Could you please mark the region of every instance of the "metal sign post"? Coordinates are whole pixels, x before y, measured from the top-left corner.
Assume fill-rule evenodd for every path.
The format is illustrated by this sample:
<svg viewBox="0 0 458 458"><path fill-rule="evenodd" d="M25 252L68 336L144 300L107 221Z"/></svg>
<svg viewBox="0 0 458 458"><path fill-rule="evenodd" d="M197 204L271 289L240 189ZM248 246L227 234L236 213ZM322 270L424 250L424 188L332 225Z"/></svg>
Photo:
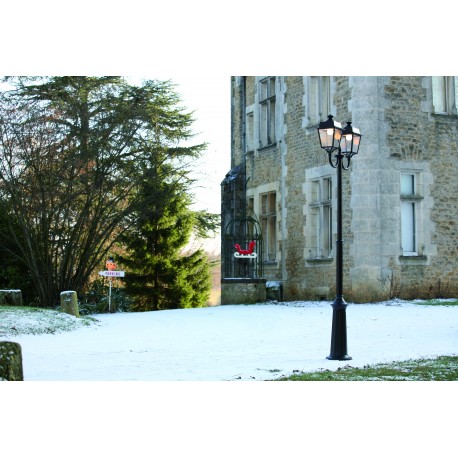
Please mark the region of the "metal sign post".
<svg viewBox="0 0 458 458"><path fill-rule="evenodd" d="M111 306L111 300L112 282L112 278L115 277L124 277L126 272L122 271L109 270L107 271L100 271L99 274L101 276L110 278L109 279L109 288L108 303L108 307L109 313L112 313Z"/></svg>
<svg viewBox="0 0 458 458"><path fill-rule="evenodd" d="M112 281L110 276L109 278L109 288L108 303L108 307L109 313L112 313L111 306L111 299Z"/></svg>

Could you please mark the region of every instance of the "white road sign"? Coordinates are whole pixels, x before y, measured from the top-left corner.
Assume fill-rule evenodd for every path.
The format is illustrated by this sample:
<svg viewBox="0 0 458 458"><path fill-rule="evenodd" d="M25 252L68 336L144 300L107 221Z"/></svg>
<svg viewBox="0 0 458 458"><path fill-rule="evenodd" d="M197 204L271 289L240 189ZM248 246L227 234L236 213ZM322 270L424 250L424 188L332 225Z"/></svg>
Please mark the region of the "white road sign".
<svg viewBox="0 0 458 458"><path fill-rule="evenodd" d="M125 272L123 271L100 271L99 274L100 276L107 277L123 277L125 276Z"/></svg>

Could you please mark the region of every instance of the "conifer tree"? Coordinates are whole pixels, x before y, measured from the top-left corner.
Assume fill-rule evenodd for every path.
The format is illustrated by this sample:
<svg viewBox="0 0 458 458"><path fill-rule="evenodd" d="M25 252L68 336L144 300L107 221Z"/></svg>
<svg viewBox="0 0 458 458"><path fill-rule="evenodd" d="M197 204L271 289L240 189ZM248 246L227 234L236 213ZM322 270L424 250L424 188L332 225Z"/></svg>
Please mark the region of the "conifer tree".
<svg viewBox="0 0 458 458"><path fill-rule="evenodd" d="M163 309L197 307L205 305L208 299L211 286L210 266L207 256L201 249L190 255L183 254L183 249L188 242L193 231L201 232L215 227L216 216L200 212L196 213L190 209L191 199L189 192L190 181L187 174L174 168L171 164L164 162L166 155L163 151L157 151L154 159L145 169L140 189L134 227L124 235L123 241L127 249L127 255L120 260L125 264L127 272L125 280L127 293L134 298L133 309L140 311Z"/></svg>

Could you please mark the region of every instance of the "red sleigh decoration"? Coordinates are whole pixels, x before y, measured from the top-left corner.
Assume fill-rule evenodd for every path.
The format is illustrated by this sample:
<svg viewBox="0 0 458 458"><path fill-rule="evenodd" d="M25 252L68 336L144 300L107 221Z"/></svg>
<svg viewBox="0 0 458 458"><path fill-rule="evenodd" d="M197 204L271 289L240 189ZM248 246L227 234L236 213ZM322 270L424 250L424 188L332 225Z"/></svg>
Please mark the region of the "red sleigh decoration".
<svg viewBox="0 0 458 458"><path fill-rule="evenodd" d="M239 258L255 258L258 256L257 255L254 251L254 247L256 246L256 242L254 241L250 241L248 247L248 249L241 249L240 245L239 244L235 244L234 246L237 251L234 253L234 257Z"/></svg>

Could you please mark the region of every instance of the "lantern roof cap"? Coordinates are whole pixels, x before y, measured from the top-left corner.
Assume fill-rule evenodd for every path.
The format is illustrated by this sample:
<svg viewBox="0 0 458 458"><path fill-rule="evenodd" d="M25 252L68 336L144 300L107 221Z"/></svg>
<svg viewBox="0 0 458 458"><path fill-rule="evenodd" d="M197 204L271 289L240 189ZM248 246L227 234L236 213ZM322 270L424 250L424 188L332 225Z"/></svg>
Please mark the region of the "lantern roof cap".
<svg viewBox="0 0 458 458"><path fill-rule="evenodd" d="M343 130L343 135L350 134L355 134L359 136L362 136L359 129L351 125L352 123L351 121L347 121L347 124Z"/></svg>
<svg viewBox="0 0 458 458"><path fill-rule="evenodd" d="M333 115L329 114L327 120L320 122L318 129L336 128L340 130L342 130L342 126L340 122L336 121L333 119Z"/></svg>

